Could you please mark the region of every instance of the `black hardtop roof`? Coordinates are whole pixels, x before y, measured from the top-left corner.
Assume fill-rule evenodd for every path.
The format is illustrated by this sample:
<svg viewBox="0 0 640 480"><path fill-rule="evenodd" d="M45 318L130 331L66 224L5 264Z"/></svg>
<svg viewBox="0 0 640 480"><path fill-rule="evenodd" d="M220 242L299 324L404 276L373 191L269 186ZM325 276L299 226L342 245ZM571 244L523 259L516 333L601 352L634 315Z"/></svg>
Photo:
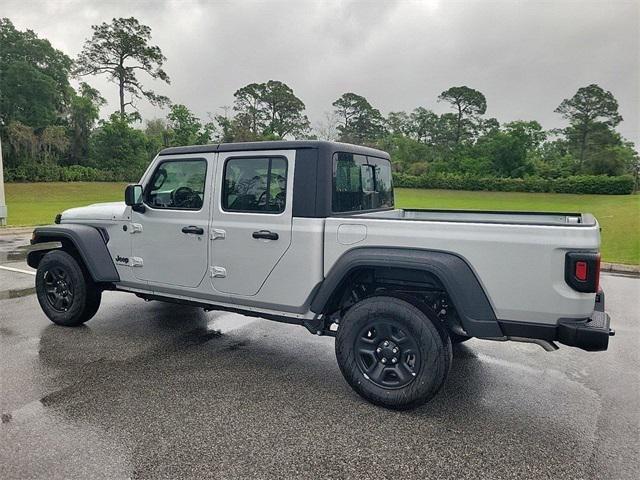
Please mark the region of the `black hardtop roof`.
<svg viewBox="0 0 640 480"><path fill-rule="evenodd" d="M335 152L341 152L373 156L389 159L389 154L383 151L367 147L344 143L336 142L303 140L301 141L272 141L229 143L203 145L172 147L166 148L159 152L159 155L167 155L219 152L270 150L316 149L321 150L331 155Z"/></svg>

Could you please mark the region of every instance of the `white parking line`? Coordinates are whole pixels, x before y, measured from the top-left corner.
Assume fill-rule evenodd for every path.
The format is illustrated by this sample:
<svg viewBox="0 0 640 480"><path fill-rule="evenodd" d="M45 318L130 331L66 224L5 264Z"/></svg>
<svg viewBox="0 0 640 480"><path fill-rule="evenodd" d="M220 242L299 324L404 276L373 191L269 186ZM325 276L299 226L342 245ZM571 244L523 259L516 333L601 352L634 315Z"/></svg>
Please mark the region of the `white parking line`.
<svg viewBox="0 0 640 480"><path fill-rule="evenodd" d="M26 274L35 276L36 274L37 273L33 271L29 271L15 268L3 266L0 266L0 269L14 272Z"/></svg>

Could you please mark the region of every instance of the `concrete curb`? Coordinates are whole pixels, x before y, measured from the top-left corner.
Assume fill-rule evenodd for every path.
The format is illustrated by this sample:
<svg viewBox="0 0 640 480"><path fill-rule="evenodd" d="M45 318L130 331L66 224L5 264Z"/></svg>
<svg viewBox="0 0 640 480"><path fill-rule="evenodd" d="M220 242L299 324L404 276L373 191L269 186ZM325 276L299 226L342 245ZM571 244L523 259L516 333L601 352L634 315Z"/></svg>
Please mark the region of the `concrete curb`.
<svg viewBox="0 0 640 480"><path fill-rule="evenodd" d="M33 233L35 226L30 227L0 227L0 236L20 235Z"/></svg>
<svg viewBox="0 0 640 480"><path fill-rule="evenodd" d="M640 277L640 265L631 265L602 262L600 271L610 273L616 273ZM5 236L30 234L36 226L32 227L0 227L0 237Z"/></svg>
<svg viewBox="0 0 640 480"><path fill-rule="evenodd" d="M601 265L601 272L614 273L624 274L634 276L640 276L640 265L636 265L616 264L612 263L602 262Z"/></svg>

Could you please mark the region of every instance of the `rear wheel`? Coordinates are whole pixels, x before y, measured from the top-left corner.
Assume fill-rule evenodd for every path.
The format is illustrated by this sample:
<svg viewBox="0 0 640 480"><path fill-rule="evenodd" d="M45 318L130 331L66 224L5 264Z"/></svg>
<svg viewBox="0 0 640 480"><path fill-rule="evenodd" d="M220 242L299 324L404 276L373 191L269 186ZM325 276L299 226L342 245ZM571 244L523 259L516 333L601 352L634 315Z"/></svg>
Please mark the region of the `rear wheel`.
<svg viewBox="0 0 640 480"><path fill-rule="evenodd" d="M73 256L61 250L55 250L46 254L39 263L36 275L36 292L38 300L43 311L52 322L65 326L78 326L89 320L96 314L101 302L101 291L95 284L89 275L79 264Z"/></svg>
<svg viewBox="0 0 640 480"><path fill-rule="evenodd" d="M336 356L343 375L352 388L370 402L392 409L407 409L416 407L430 400L443 385L451 363L451 344L446 331L433 313L428 310L420 309L408 302L397 298L381 296L366 299L353 306L342 319L336 337Z"/></svg>

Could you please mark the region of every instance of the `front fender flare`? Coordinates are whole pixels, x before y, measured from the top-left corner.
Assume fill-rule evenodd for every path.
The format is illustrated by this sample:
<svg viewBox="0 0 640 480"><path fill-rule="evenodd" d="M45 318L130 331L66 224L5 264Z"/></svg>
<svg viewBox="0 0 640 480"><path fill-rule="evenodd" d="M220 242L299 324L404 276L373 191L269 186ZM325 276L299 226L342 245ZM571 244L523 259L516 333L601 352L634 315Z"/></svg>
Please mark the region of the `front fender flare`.
<svg viewBox="0 0 640 480"><path fill-rule="evenodd" d="M465 259L453 253L440 251L404 248L360 247L347 251L335 263L322 283L310 306L311 311L318 314L323 312L336 290L347 276L357 268L368 267L392 267L426 271L437 277L445 287L460 318L463 327L470 336L481 337L503 337L502 333L494 311L486 294L475 274Z"/></svg>
<svg viewBox="0 0 640 480"><path fill-rule="evenodd" d="M120 278L106 244L106 240L98 229L92 226L77 224L59 224L35 228L31 242L33 244L55 241L66 241L71 243L76 249L89 273L95 282L119 282ZM37 268L43 253L42 249L27 253L27 263L33 268Z"/></svg>

